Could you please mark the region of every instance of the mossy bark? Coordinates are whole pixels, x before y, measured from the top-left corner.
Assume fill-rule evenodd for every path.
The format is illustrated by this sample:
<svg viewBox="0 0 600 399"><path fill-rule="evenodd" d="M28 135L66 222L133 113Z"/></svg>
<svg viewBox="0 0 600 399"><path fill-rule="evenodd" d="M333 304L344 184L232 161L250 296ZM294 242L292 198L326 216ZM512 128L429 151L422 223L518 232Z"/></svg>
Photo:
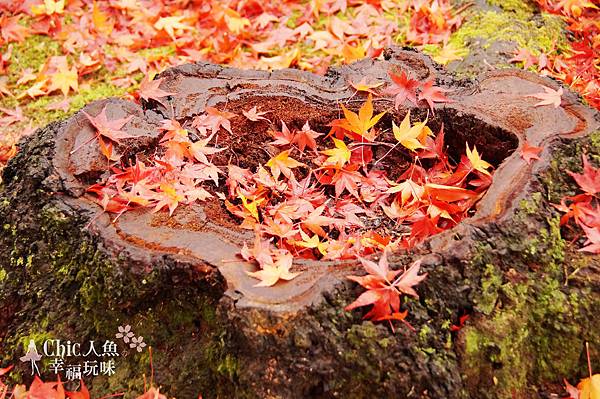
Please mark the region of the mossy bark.
<svg viewBox="0 0 600 399"><path fill-rule="evenodd" d="M113 339L118 326L129 324L154 347L154 367L157 379L180 397L196 397L201 390L209 398L218 391L224 394L233 392L234 385L221 383L235 374L235 360L224 351L225 331L217 322L216 303L222 292L222 282L219 276L203 276L201 284L188 284L194 271L173 267L176 261L167 257L150 272L134 272L134 268L122 266L130 261L124 256L109 256L99 241L84 231L89 218L62 202L55 192L60 190L60 181L49 179L51 169L49 160L53 155L53 139L60 122L39 130L34 138L22 143L21 152L4 173L8 185L0 195L0 217L2 221L0 242L0 363L17 365L17 369L10 377L16 381L30 380L30 371L24 364L15 364L22 355L31 338L39 344L46 339L79 341ZM150 375L149 355L131 351L117 361L117 373L111 377L96 377L92 384L96 395L125 391L133 395L144 390L143 374Z"/></svg>

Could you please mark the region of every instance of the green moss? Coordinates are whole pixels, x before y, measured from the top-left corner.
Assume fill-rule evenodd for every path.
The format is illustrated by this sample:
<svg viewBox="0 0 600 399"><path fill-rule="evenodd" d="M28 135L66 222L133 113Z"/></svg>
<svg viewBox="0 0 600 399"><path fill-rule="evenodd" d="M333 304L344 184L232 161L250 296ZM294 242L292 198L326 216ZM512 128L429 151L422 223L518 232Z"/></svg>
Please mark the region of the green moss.
<svg viewBox="0 0 600 399"><path fill-rule="evenodd" d="M600 155L600 131L598 131L593 133L589 136L590 140L591 148L595 156Z"/></svg>
<svg viewBox="0 0 600 399"><path fill-rule="evenodd" d="M217 371L221 374L229 378L233 379L237 375L238 367L237 359L233 355L227 354L221 362L217 365Z"/></svg>
<svg viewBox="0 0 600 399"><path fill-rule="evenodd" d="M147 60L158 59L163 59L176 54L176 46L173 44L169 45L154 47L145 49L141 49L138 53L141 57Z"/></svg>
<svg viewBox="0 0 600 399"><path fill-rule="evenodd" d="M428 337L432 332L431 328L428 325L424 324L419 331L419 339L421 342L425 342L426 341Z"/></svg>
<svg viewBox="0 0 600 399"><path fill-rule="evenodd" d="M31 253L27 233L0 235L0 240L14 240L12 257L6 278L0 279L0 303L20 294L25 304L20 323L15 322L16 330L0 339L0 347L9 349L0 353L0 363L12 362L22 354L22 347L33 337L37 342L47 336L84 342L89 339L106 339L114 336L119 325L130 324L133 330L154 348L154 367L158 370L168 368L171 372L158 374L156 384L168 387L195 387L208 397L216 397L220 391L226 397L239 366L236 357L226 350L223 328L215 312L216 305L211 288L188 285L172 289L171 275L173 271L159 268L143 275L136 274L110 260L88 239L75 238L73 230L78 224L70 215L48 204L38 215L40 230L34 237L48 243L43 252ZM143 392L143 372L149 373L149 359L147 353L139 354L135 352L119 358L116 375L100 377L93 380L93 391L97 395L125 391L135 397ZM19 381L20 375L11 373L15 383ZM9 232L13 224L6 223ZM5 254L0 254L2 260L7 258ZM191 338L182 341L182 336ZM23 269L27 270L25 279Z"/></svg>
<svg viewBox="0 0 600 399"><path fill-rule="evenodd" d="M521 200L520 205L520 209L525 212L526 216L531 216L538 213L542 204L542 200L543 198L542 193L538 192L534 192L529 198Z"/></svg>
<svg viewBox="0 0 600 399"><path fill-rule="evenodd" d="M542 194L537 194L520 204L520 216L515 218L515 235L508 234L493 244L499 248L510 248L509 252L492 264L489 246L480 246L473 257L473 269L483 269L479 292L474 299L477 310L486 315L475 323L468 323L464 331L464 347L467 376L470 383L489 383L489 397L509 397L513 395L528 397L535 393L532 384L558 380L566 376L573 376L584 369L581 359L583 344L582 331L594 331L595 318L593 308L598 306L598 299L584 293L575 294L564 283L568 268L575 267L576 262L568 257L565 239L561 237L559 216L541 218L547 225L537 230L537 234L529 237L523 233L534 216L546 213ZM598 342L598 333L593 337L587 337L593 342Z"/></svg>
<svg viewBox="0 0 600 399"><path fill-rule="evenodd" d="M502 283L502 275L495 266L491 264L487 264L485 267L484 273L481 284L482 294L475 303L478 310L487 315L489 315L493 310L497 301L498 295L498 291Z"/></svg>
<svg viewBox="0 0 600 399"><path fill-rule="evenodd" d="M487 4L498 7L505 11L516 13L518 15L522 18L531 16L536 9L535 5L531 2L527 0L487 0Z"/></svg>
<svg viewBox="0 0 600 399"><path fill-rule="evenodd" d="M467 18L461 28L452 34L448 43L458 49L468 49L470 44L481 46L485 49L495 42L499 41L514 42L521 48L526 48L534 54L547 53L556 47L565 48L566 40L563 34L564 23L559 17L548 14L541 14L541 18L535 19L529 14L522 10L519 12L476 11Z"/></svg>

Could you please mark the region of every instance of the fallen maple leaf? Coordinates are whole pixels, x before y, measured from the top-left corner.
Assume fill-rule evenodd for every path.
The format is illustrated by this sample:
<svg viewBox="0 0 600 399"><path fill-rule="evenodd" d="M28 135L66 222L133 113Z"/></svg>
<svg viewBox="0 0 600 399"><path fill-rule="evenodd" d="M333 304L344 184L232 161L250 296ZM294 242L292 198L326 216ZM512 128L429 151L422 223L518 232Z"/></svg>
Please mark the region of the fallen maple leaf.
<svg viewBox="0 0 600 399"><path fill-rule="evenodd" d="M281 173L282 174L289 179L293 174L291 169L306 165L293 159L289 157L290 150L285 150L287 151L283 151L276 156L270 159L265 165L270 168L273 175L277 180Z"/></svg>
<svg viewBox="0 0 600 399"><path fill-rule="evenodd" d="M472 152L467 142L466 147L466 154L471 166L471 168L487 175L490 175L490 173L487 169L492 167L492 165L482 159L474 145Z"/></svg>
<svg viewBox="0 0 600 399"><path fill-rule="evenodd" d="M363 258L359 258L363 267L368 273L366 276L347 276L347 278L358 283L368 290L363 293L353 302L344 309L348 311L360 307L372 305L374 306L364 317L368 319L381 320L388 319L395 314L400 312L400 295L404 293L419 298L413 287L425 278L428 274L418 275L420 264L419 260L415 261L406 271L396 278L400 270L390 271L387 259L388 252L384 251L378 264ZM398 319L404 319L403 316Z"/></svg>
<svg viewBox="0 0 600 399"><path fill-rule="evenodd" d="M416 90L419 86L419 81L413 79L402 70L399 75L390 70L388 73L392 81L392 85L388 87L385 91L386 94L393 95L395 96L394 102L396 111L407 100L411 101L412 103L417 104Z"/></svg>
<svg viewBox="0 0 600 399"><path fill-rule="evenodd" d="M268 111L260 112L258 111L256 106L253 106L252 108L247 111L242 111L243 115L249 120L252 121L257 122L261 120L269 121L268 119L262 116L268 113Z"/></svg>
<svg viewBox="0 0 600 399"><path fill-rule="evenodd" d="M272 131L270 132L273 137L276 140L270 143L273 145L278 146L286 146L292 143L294 139L294 135L290 131L285 123L286 122L281 121L282 125L281 131Z"/></svg>
<svg viewBox="0 0 600 399"><path fill-rule="evenodd" d="M530 164L532 160L540 160L539 156L543 149L542 147L538 147L530 146L528 142L526 141L525 141L520 151L520 156L529 164Z"/></svg>
<svg viewBox="0 0 600 399"><path fill-rule="evenodd" d="M97 2L94 0L93 3L92 19L95 29L99 32L108 35L112 32L114 26L110 19L109 15L100 9Z"/></svg>
<svg viewBox="0 0 600 399"><path fill-rule="evenodd" d="M543 100L533 105L537 107L545 105L553 105L556 109L560 106L562 99L563 89L559 88L558 90L554 90L548 87L544 86L544 92L528 95L525 97L531 97Z"/></svg>
<svg viewBox="0 0 600 399"><path fill-rule="evenodd" d="M579 249L579 251L600 254L600 228L596 227L593 228L589 227L582 223L580 223L580 227L584 230L587 239L585 247Z"/></svg>
<svg viewBox="0 0 600 399"><path fill-rule="evenodd" d="M433 85L435 80L436 79L432 78L427 81L421 86L421 90L418 96L419 101L425 100L428 104L433 114L434 111L434 103L446 103L454 101L449 99L442 93L450 91Z"/></svg>
<svg viewBox="0 0 600 399"><path fill-rule="evenodd" d="M422 136L422 132L425 127L425 122L419 122L411 126L410 117L410 112L409 110L399 127L392 122L393 133L396 140L406 148L412 151L416 151L418 149L425 148L424 144L418 139Z"/></svg>
<svg viewBox="0 0 600 399"><path fill-rule="evenodd" d="M230 133L232 133L230 119L236 116L236 114L226 111L221 111L213 107L206 107L205 109L206 115L202 115L195 117L192 123L192 127L197 128L202 135L207 135L209 129L213 133L218 131L221 127Z"/></svg>
<svg viewBox="0 0 600 399"><path fill-rule="evenodd" d="M112 143L105 143L102 138L103 137L119 144L121 139L133 137L128 133L122 130L123 126L127 124L132 119L133 115L127 116L129 117L108 121L106 114L106 106L104 106L100 113L94 117L90 116L87 112L81 111L86 117L92 125L96 128L96 135L70 152L72 154L94 139L98 139L102 152L109 160L113 160L112 149Z"/></svg>
<svg viewBox="0 0 600 399"><path fill-rule="evenodd" d="M378 82L368 83L367 81L367 77L363 76L361 80L357 83L353 82L355 81L350 80L349 83L357 92L366 92L370 93L377 96L377 92L374 91L374 89L379 87L386 83L382 81Z"/></svg>
<svg viewBox="0 0 600 399"><path fill-rule="evenodd" d="M583 173L579 174L569 171L567 171L575 180L582 190L588 194L593 195L600 192L600 168L595 168L588 163L587 155L583 153L582 157L583 161Z"/></svg>
<svg viewBox="0 0 600 399"><path fill-rule="evenodd" d="M65 5L65 0L44 0L42 5L31 5L31 9L34 15L47 14L45 15L59 14L63 14Z"/></svg>
<svg viewBox="0 0 600 399"><path fill-rule="evenodd" d="M148 391L141 395L136 398L137 399L167 399L167 397L159 392L159 388L151 387Z"/></svg>
<svg viewBox="0 0 600 399"><path fill-rule="evenodd" d="M255 284L255 287L267 287L272 286L280 280L291 280L298 276L301 273L295 272L290 272L290 268L292 267L293 257L291 254L288 253L280 255L274 263L262 265L262 269L255 272L245 272L252 277L261 280L259 283Z"/></svg>
<svg viewBox="0 0 600 399"><path fill-rule="evenodd" d="M29 28L18 23L22 19L22 15L17 15L10 17L7 14L0 16L0 34L2 38L7 43L12 41L21 42L32 32Z"/></svg>
<svg viewBox="0 0 600 399"><path fill-rule="evenodd" d="M335 148L321 151L324 154L329 156L323 164L326 165L335 166L339 168L343 167L351 158L351 152L346 145L343 140L332 138L335 144Z"/></svg>
<svg viewBox="0 0 600 399"><path fill-rule="evenodd" d="M343 104L341 105L345 118L333 121L331 125L335 127L341 128L365 138L370 141L374 140L374 136L371 132L371 129L381 118L385 113L385 111L373 116L372 94L369 94L366 102L360 107L358 114L347 109Z"/></svg>
<svg viewBox="0 0 600 399"><path fill-rule="evenodd" d="M161 78L150 81L146 75L141 83L138 91L140 98L141 98L147 101L151 99L155 100L165 106L161 98L174 95L177 93L169 92L165 91L159 88L160 84L163 82L164 78Z"/></svg>
<svg viewBox="0 0 600 399"><path fill-rule="evenodd" d="M48 88L48 92L50 93L56 90L59 90L66 96L69 92L71 88L74 92L78 90L78 73L76 67L69 68L65 57L64 62L60 62L57 69L54 73L50 74L50 83Z"/></svg>
<svg viewBox="0 0 600 399"><path fill-rule="evenodd" d="M312 150L315 151L317 147L316 139L323 134L316 132L311 129L308 120L303 126L300 131L296 131L291 142L297 144L300 151L304 152L305 148L308 147Z"/></svg>
<svg viewBox="0 0 600 399"><path fill-rule="evenodd" d="M108 120L106 113L106 106L104 106L100 113L94 117L90 116L87 112L83 111L82 112L96 129L98 136L102 136L119 144L121 139L133 137L128 133L122 130L121 129L134 117L131 115L121 119Z"/></svg>
<svg viewBox="0 0 600 399"><path fill-rule="evenodd" d="M191 26L183 24L184 16L169 16L167 17L160 17L154 25L155 30L162 30L166 32L170 36L172 40L176 40L176 33L188 30L194 30Z"/></svg>
<svg viewBox="0 0 600 399"><path fill-rule="evenodd" d="M364 58L366 54L366 52L362 44L358 43L355 47L349 44L344 44L341 51L341 55L342 55L345 63L351 63L355 61L360 60Z"/></svg>

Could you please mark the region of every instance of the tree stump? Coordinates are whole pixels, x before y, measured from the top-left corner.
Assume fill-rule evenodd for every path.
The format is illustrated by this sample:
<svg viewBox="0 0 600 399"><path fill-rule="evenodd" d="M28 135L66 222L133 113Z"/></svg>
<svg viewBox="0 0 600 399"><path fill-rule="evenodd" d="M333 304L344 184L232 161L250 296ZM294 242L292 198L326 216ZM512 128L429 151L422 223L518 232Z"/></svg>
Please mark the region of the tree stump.
<svg viewBox="0 0 600 399"><path fill-rule="evenodd" d="M384 61L365 60L331 70L323 77L292 69L270 72L240 70L208 64L186 65L164 71L161 89L175 93L162 104L152 100L141 105L113 98L91 103L82 110L96 116L105 105L109 120L134 115L123 129L136 138L124 139L118 149L125 159L151 154L158 143L158 121L173 117L183 123L210 106L239 110L257 105L270 111L270 118L300 127L307 119L318 130L337 116L339 102L356 109L363 100L347 83L364 77L389 82L388 70L395 66L423 80L434 77L454 102L436 106L428 121L434 130L444 123L450 154L461 154L467 141L484 150L487 159L497 167L493 182L473 216L452 229L431 238L409 253L394 253L391 264L396 269L420 257L428 277L417 289L421 300L408 301L409 321L417 331L399 327L394 334L386 325L361 320L361 311L345 312L344 308L361 291L344 276L361 272L357 261L299 262L300 277L268 288L254 287L256 281L245 274L254 267L236 256L244 242L251 242L254 236L239 228L217 201L179 208L172 217L142 209L127 212L113 222L85 192L107 169L106 160L94 145L70 152L91 138L95 131L81 111L67 120L48 125L20 144L20 151L4 171L4 186L0 196L0 352L3 363L16 363L31 339L39 341L49 337L76 340L113 338L119 326L128 324L153 347L154 380L173 396L182 397L282 397L530 398L560 391L561 378L585 375L584 341L589 341L596 355L600 349L600 297L599 257L580 254L561 239L556 210L549 204L570 190L566 169L576 170L581 151L600 155L599 115L581 104L573 93L566 92L559 107L539 106L528 95L560 87L555 81L516 69L497 70L473 80L458 80L417 52L393 48L386 51ZM149 374L148 355L132 352L118 360L117 374L90 381L96 395L142 389L141 374ZM238 119L228 140L242 167L265 164L266 123L247 124ZM393 111L393 98L375 97L375 111L388 110L383 126L402 119L409 108ZM543 148L541 160L528 165L518 153L524 142ZM414 106L410 111L424 119L428 109ZM465 326L454 328L463 314L471 314ZM29 378L26 363L18 366L24 379Z"/></svg>

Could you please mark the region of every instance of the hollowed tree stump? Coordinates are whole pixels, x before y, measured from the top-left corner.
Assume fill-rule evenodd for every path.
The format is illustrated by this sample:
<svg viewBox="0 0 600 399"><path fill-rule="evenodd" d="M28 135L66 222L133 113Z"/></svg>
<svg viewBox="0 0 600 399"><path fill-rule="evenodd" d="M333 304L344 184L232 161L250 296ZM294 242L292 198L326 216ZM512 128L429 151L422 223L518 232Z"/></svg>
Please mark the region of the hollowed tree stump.
<svg viewBox="0 0 600 399"><path fill-rule="evenodd" d="M357 262L298 262L303 273L296 279L259 289L245 271L254 269L236 256L243 242L252 242L253 235L241 229L216 200L203 206L180 206L172 217L142 209L126 212L114 223L84 192L107 168L106 161L94 144L72 152L95 132L81 111L67 120L50 124L20 144L21 152L6 167L0 201L0 352L3 363L16 363L23 352L22 342L49 337L78 340L113 338L118 326L128 324L154 348L155 381L171 395L182 398L203 397L403 397L457 398L534 397L558 391L563 377L575 378L584 374L583 341L589 341L594 352L600 350L598 257L580 255L564 244L550 200L561 192L569 193L564 170L576 167L587 136L599 127L598 115L578 102L574 94L564 94L561 107L534 106L538 100L525 96L560 87L556 82L519 70L500 70L480 77L477 81L456 80L419 53L390 48L384 61L365 60L332 70L324 77L290 69L272 72L245 71L208 64L185 65L164 72L161 89L176 93L162 105L153 101L139 105L114 98L95 102L83 109L95 116L106 104L109 120L134 115L124 130L137 138L125 140L118 150L126 157L151 153L158 144L158 121L173 117L182 122L213 106L240 113L255 105L270 111L269 118L299 128L307 119L314 129L326 130L325 124L337 117L341 101L356 109L364 100L346 82L362 78L389 81L387 71L394 65L423 80L433 76L454 102L437 106L429 120L434 132L443 122L451 155L463 154L466 142L477 147L497 168L491 188L478 205L475 215L453 229L433 237L409 253L396 253L391 260L395 268L421 256L428 278L417 287L421 301L408 301L409 319L416 332L400 326L394 335L386 325L361 321L361 313L342 310L361 290L343 277L361 272ZM233 134L227 143L242 168L266 163L267 124L250 123L242 117L232 120ZM90 381L96 394L142 389L141 374L149 374L148 355L131 354L119 360L117 375ZM524 142L544 148L540 160L528 166L517 151ZM401 120L407 110L389 111L381 126ZM376 112L393 108L392 98L376 97ZM454 331L460 315L471 314L461 330ZM424 120L428 110L423 106L410 111ZM19 365L26 380L26 365Z"/></svg>

